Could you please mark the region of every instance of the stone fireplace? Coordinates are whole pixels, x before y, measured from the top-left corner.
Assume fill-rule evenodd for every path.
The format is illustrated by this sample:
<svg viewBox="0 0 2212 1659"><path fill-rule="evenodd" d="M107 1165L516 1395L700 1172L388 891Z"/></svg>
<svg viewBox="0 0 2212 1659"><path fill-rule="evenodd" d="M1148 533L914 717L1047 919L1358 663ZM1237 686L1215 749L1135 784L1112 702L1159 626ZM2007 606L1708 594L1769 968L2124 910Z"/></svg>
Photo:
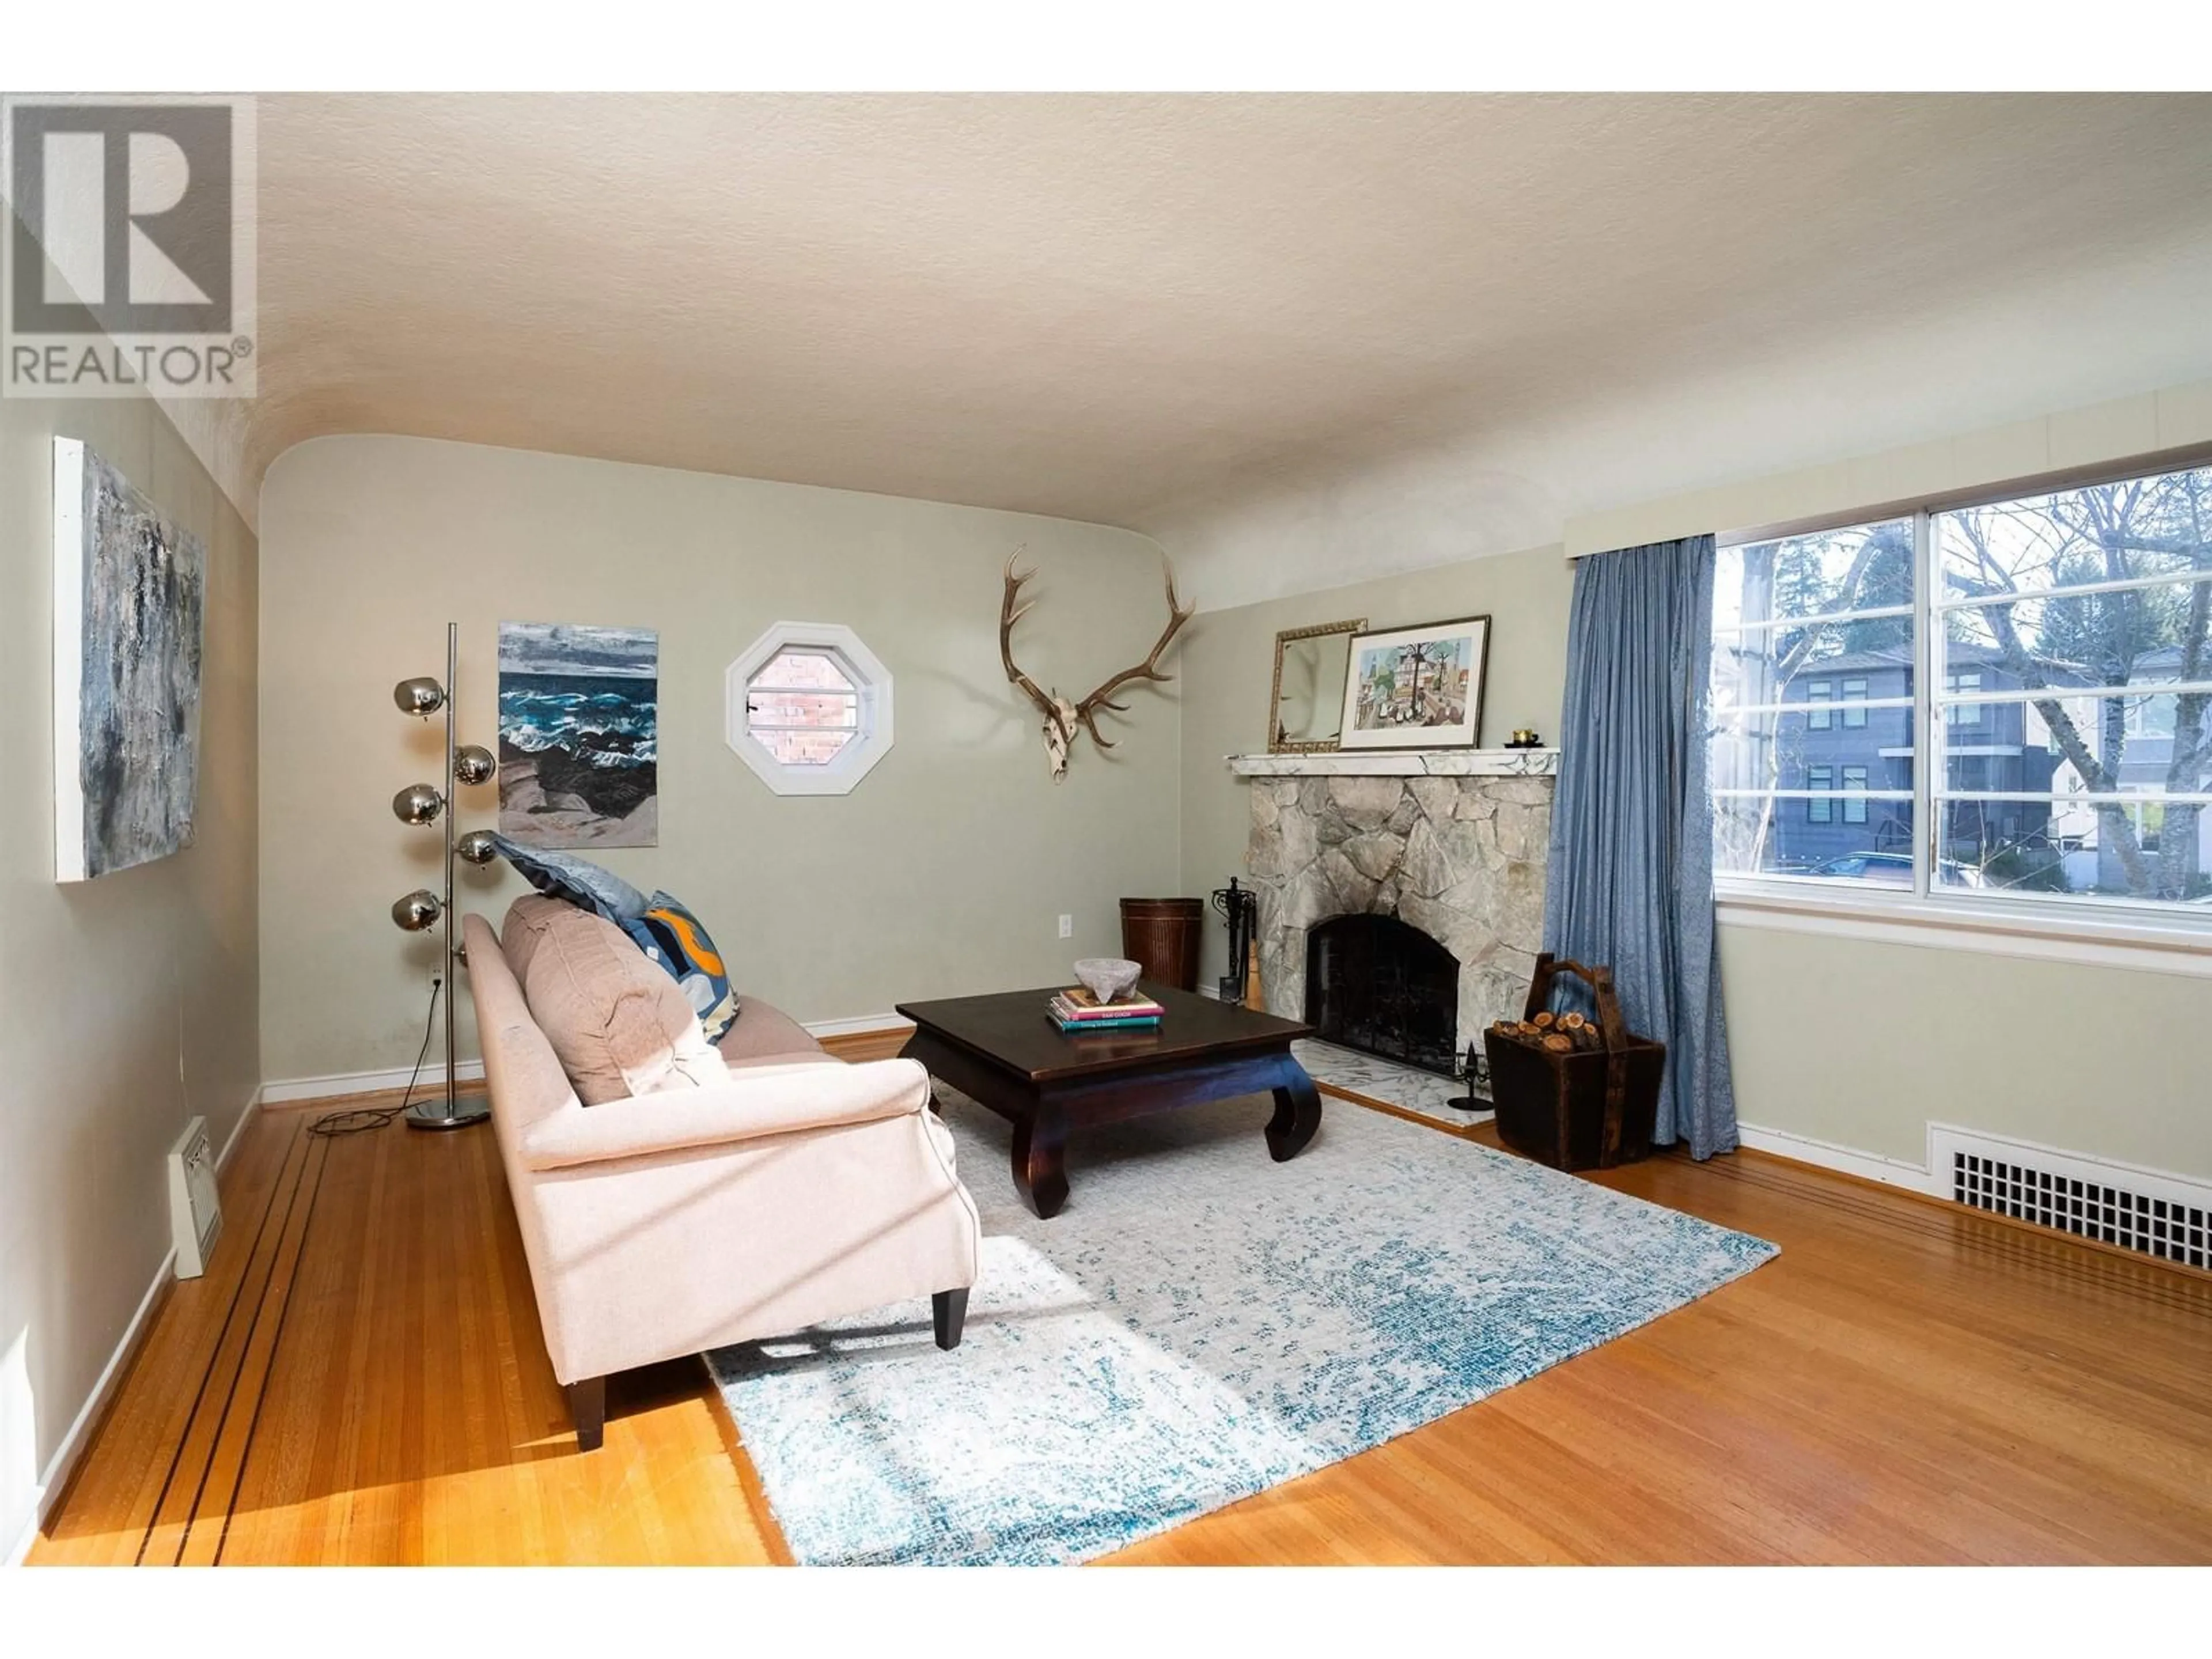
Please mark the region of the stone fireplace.
<svg viewBox="0 0 2212 1659"><path fill-rule="evenodd" d="M1433 940L1457 965L1455 1053L1498 1018L1520 1016L1540 945L1556 750L1236 757L1231 767L1250 780L1250 827L1246 860L1258 902L1261 988L1268 1012L1292 1018L1309 1018L1309 973L1316 929L1340 917L1389 916ZM1433 1056L1434 1041L1419 1035L1423 1055ZM1394 1055L1433 1068L1433 1058ZM1342 930L1322 929L1319 938L1331 940Z"/></svg>

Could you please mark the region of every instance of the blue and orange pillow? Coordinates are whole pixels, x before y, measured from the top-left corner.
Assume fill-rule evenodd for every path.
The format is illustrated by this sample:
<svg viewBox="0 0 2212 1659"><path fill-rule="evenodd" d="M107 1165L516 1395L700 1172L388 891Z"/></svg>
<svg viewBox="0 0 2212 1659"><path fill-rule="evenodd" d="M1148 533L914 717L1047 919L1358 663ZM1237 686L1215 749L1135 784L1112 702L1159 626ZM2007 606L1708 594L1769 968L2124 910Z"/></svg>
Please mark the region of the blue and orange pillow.
<svg viewBox="0 0 2212 1659"><path fill-rule="evenodd" d="M664 891L655 891L641 915L617 922L647 955L672 975L699 1018L709 1042L719 1042L738 1016L739 1008L723 957L703 925L685 905Z"/></svg>

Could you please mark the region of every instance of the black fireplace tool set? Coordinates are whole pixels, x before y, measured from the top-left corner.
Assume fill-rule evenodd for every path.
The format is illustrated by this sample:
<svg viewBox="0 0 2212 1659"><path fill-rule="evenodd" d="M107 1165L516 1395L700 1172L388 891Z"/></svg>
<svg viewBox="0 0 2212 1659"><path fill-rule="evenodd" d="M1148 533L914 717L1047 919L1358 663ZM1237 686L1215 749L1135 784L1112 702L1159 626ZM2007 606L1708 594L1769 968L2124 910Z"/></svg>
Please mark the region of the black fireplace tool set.
<svg viewBox="0 0 2212 1659"><path fill-rule="evenodd" d="M1250 983L1253 952L1257 949L1258 897L1255 890L1241 888L1237 880L1232 877L1225 889L1214 890L1210 896L1212 907L1226 921L1229 939L1229 973L1221 977L1218 985L1218 1000L1237 1006L1246 1006Z"/></svg>

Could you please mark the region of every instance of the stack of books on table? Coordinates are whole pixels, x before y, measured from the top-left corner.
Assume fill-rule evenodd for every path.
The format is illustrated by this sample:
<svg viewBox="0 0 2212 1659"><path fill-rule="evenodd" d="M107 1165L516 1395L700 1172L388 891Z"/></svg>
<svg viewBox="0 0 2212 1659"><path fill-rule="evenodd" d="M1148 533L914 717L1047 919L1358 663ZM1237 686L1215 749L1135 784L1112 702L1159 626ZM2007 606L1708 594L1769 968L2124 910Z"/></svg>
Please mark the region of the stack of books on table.
<svg viewBox="0 0 2212 1659"><path fill-rule="evenodd" d="M1076 988L1057 993L1049 1004L1048 1017L1063 1033L1158 1028L1166 1010L1158 1002L1139 995L1102 1004L1088 988Z"/></svg>

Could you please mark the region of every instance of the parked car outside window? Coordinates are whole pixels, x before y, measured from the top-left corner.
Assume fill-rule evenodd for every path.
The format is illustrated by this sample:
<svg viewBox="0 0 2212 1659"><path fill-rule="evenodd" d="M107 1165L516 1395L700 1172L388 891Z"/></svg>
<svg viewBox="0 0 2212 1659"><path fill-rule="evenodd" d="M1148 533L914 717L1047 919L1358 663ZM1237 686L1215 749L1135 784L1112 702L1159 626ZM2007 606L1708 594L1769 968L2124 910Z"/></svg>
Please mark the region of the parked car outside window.
<svg viewBox="0 0 2212 1659"><path fill-rule="evenodd" d="M1913 878L1913 863L1910 854L1890 853L1858 853L1830 859L1797 873L1805 875L1869 880L1880 884L1911 888ZM1940 872L1944 884L1978 888L1986 885L1981 870L1955 860L1942 860Z"/></svg>

